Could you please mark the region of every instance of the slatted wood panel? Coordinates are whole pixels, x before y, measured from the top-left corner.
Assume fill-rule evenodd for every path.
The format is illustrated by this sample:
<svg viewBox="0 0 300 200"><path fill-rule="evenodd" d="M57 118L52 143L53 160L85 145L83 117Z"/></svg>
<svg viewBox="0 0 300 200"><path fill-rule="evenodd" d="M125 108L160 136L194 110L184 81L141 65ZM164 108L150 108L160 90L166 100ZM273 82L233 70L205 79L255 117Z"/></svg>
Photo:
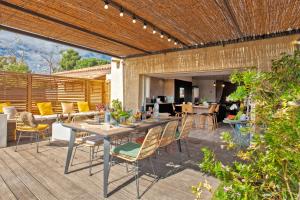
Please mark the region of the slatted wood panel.
<svg viewBox="0 0 300 200"><path fill-rule="evenodd" d="M20 74L4 72L0 71L0 103L3 102L10 102L15 106L16 106L19 111L23 111L26 110L27 106L27 98L28 78L27 74Z"/></svg>
<svg viewBox="0 0 300 200"><path fill-rule="evenodd" d="M39 113L36 105L40 102L51 102L55 113L62 113L61 102L74 102L76 112L77 108L76 102L81 101L88 101L90 105L91 109L95 109L95 105L101 103L109 103L107 97L111 95L106 93L111 91L107 89L107 83L103 80L92 80L66 77L54 76L31 74L13 73L0 71L0 102L10 102L16 107L18 111L23 111L27 110L37 114Z"/></svg>

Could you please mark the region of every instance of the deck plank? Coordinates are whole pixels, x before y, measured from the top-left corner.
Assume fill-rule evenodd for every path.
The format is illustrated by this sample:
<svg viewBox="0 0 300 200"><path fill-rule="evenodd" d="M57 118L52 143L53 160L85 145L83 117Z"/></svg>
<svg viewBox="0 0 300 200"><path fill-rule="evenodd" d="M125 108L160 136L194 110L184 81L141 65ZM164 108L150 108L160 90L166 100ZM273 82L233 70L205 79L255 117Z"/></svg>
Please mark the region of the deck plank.
<svg viewBox="0 0 300 200"><path fill-rule="evenodd" d="M4 181L1 175L0 177L0 200L16 200L16 198L9 188Z"/></svg>
<svg viewBox="0 0 300 200"><path fill-rule="evenodd" d="M4 151L2 155L2 157L3 161L10 170L13 171L13 172L18 179L22 181L26 186L38 199L43 200L57 200L57 198L44 186L29 173L28 172L27 170L23 168L20 164Z"/></svg>
<svg viewBox="0 0 300 200"><path fill-rule="evenodd" d="M1 152L0 166L0 175L2 178L2 179L6 184L6 185L14 195L16 198L21 200L22 199L26 200L37 199L31 191L27 188L25 184L23 184L21 180L19 180L17 176L9 169L3 161L2 157L3 152Z"/></svg>
<svg viewBox="0 0 300 200"><path fill-rule="evenodd" d="M18 152L14 152L14 146L6 148L0 150L0 199L60 199L72 200L87 199L103 199L103 164L101 159L96 161L93 167L93 175L89 177L88 168L88 164L89 154L78 150L74 161L75 165L70 167L71 173L65 175L64 170L67 148L66 143L58 142L49 143L45 141L40 144L40 153L36 153L35 145L27 144L20 145ZM171 146L170 151L166 152L163 149L158 157L153 160L158 172L163 178L153 184L154 179L146 174L153 173L147 160L140 162L141 166L140 189L141 199L146 200L174 200L179 199L192 200L196 198L191 192L191 186L196 184L200 181L204 182L206 179L212 185L213 189L217 188L219 181L212 176L208 176L200 172L198 165L203 156L200 150L203 146L208 146L217 153L217 157L226 162L232 162L233 158L229 153L220 148L219 133L208 133L196 130L192 133L193 137L190 141L189 148L192 156L189 159L183 146L183 154L179 154L176 143ZM127 174L125 166L115 165L111 169L109 180L109 195L108 199L113 200L123 199L130 200L136 199L136 189L135 180L133 174ZM204 191L202 198L207 200L213 197L211 193ZM226 130L221 128L219 132Z"/></svg>

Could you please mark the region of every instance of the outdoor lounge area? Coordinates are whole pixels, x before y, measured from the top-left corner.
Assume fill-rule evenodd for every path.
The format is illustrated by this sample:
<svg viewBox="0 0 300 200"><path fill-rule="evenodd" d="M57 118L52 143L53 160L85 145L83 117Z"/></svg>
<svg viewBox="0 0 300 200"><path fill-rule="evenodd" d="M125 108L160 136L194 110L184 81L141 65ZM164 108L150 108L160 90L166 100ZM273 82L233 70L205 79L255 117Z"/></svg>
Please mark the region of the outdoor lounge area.
<svg viewBox="0 0 300 200"><path fill-rule="evenodd" d="M2 0L0 7L0 199L46 199L72 200L87 199L179 199L214 200L265 199L300 200L300 0L217 0L213 1L185 0L83 0L48 1L32 0Z"/></svg>

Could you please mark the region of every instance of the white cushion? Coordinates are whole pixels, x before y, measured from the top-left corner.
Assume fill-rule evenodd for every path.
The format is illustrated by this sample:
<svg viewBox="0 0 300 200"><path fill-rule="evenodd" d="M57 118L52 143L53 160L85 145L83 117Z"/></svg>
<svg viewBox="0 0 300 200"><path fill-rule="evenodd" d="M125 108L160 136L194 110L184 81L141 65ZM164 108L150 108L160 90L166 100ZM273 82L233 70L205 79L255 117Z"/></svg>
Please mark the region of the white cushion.
<svg viewBox="0 0 300 200"><path fill-rule="evenodd" d="M103 137L102 137L98 135L93 135L95 136L89 136L88 140L87 138L85 142L85 143L91 145L95 145L104 143L103 142Z"/></svg>
<svg viewBox="0 0 300 200"><path fill-rule="evenodd" d="M7 119L14 119L17 113L17 112L16 108L12 106L7 106L9 107L3 107L3 113L7 115Z"/></svg>

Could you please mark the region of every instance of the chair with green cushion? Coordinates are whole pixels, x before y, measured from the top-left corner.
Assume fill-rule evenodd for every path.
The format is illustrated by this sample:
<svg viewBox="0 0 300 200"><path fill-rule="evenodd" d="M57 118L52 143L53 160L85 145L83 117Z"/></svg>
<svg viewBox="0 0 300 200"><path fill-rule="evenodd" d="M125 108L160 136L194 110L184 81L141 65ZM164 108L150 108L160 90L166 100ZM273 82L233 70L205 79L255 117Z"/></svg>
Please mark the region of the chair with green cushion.
<svg viewBox="0 0 300 200"><path fill-rule="evenodd" d="M188 141L187 139L190 132L193 126L194 119L193 116L188 116L184 123L183 122L183 126L180 132L178 130L176 133L176 138L178 145L179 150L181 153L181 142L182 140L185 144L186 150L189 157L190 157L190 155L188 147Z"/></svg>
<svg viewBox="0 0 300 200"><path fill-rule="evenodd" d="M162 130L160 126L150 129L144 140L142 144L135 143L131 142L112 148L111 152L111 156L114 157L124 160L133 164L134 164L134 168L136 181L137 193L137 198L139 198L139 170L138 161L148 158L149 158L150 164L154 174L155 174L155 172L153 164L151 159L150 158L155 152L159 146L160 137Z"/></svg>

